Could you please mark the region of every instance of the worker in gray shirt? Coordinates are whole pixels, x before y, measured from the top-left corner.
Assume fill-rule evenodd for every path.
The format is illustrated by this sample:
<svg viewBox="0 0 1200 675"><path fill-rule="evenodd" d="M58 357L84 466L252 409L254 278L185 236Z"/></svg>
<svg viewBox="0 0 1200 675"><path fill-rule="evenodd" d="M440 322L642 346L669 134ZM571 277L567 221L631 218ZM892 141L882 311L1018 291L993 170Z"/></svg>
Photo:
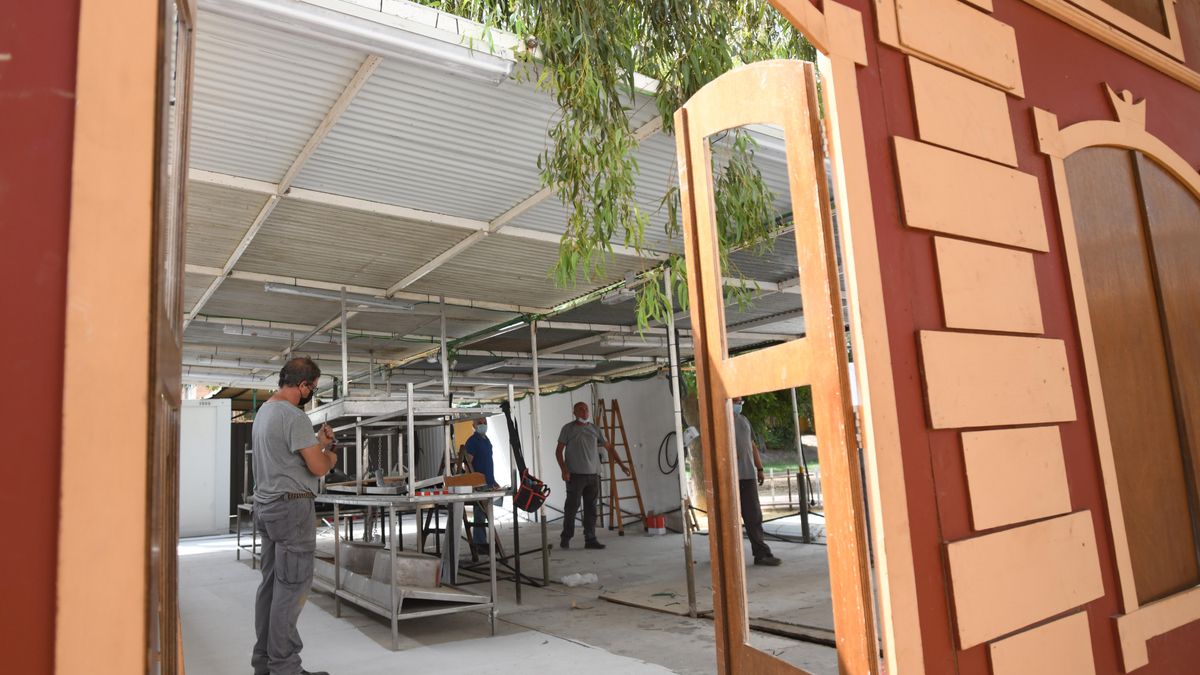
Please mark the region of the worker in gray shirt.
<svg viewBox="0 0 1200 675"><path fill-rule="evenodd" d="M319 367L308 357L290 359L281 369L278 390L258 411L253 422L254 516L262 541L261 557L262 581L257 592L255 607L256 642L252 654L251 664L256 675L329 675L302 670L300 654L303 645L297 630L297 621L312 582L315 546L315 521L314 500L320 478L336 465L338 459L331 428L324 424L317 435L302 407L312 399L320 373Z"/></svg>
<svg viewBox="0 0 1200 675"><path fill-rule="evenodd" d="M555 452L566 487L563 527L560 542L562 548L568 548L574 533L576 515L582 498L583 506L583 529L586 549L602 549L607 547L596 539L597 500L600 490L600 459L598 448L602 447L608 452L610 459L629 476L630 470L618 457L614 450L612 442L606 439L602 431L590 422L588 404L579 401L573 408L574 420L563 426L560 432Z"/></svg>
<svg viewBox="0 0 1200 675"><path fill-rule="evenodd" d="M744 400L740 397L733 400L732 406L733 410L737 465L738 469L740 509L746 532L751 545L755 565L777 566L781 564L781 560L774 556L765 542L762 511L758 492L758 488L764 481L763 466L757 445L753 441L750 422L742 413Z"/></svg>

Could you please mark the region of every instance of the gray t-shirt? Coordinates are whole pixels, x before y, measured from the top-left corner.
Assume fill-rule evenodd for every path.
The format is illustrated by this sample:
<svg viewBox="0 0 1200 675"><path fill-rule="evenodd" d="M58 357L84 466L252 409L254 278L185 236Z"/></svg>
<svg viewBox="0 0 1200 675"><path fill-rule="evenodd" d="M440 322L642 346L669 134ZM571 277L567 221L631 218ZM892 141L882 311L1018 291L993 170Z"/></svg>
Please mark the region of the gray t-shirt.
<svg viewBox="0 0 1200 675"><path fill-rule="evenodd" d="M262 405L255 417L252 428L255 499L256 503L266 503L279 498L288 493L310 492L315 494L318 490L318 478L309 471L299 450L318 444L311 421L301 409L286 401L269 401Z"/></svg>
<svg viewBox="0 0 1200 675"><path fill-rule="evenodd" d="M748 419L740 413L734 413L734 423L737 463L739 480L757 479L757 470L754 463L752 443L752 430Z"/></svg>
<svg viewBox="0 0 1200 675"><path fill-rule="evenodd" d="M608 444L601 430L593 424L578 424L573 421L563 426L557 442L565 445L564 458L567 470L573 474L599 474L601 465L598 447Z"/></svg>

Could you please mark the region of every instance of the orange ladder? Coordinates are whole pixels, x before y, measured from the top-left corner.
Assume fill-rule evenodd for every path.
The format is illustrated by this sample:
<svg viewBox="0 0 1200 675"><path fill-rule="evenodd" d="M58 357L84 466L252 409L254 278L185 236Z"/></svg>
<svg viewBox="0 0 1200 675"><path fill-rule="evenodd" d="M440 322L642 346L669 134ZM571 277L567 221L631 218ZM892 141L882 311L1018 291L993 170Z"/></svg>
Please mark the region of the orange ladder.
<svg viewBox="0 0 1200 675"><path fill-rule="evenodd" d="M618 467L610 459L607 452L601 453L602 463L608 466L608 481L602 481L602 487L600 518L602 524L607 514L609 530L617 529L619 536L624 536L624 526L627 522L632 525L640 521L645 523L645 510L639 484L618 401L614 398L608 407L601 398L596 405L595 421L606 437L614 446L614 450L629 468L629 476L618 477ZM623 508L622 502L636 501L636 511ZM632 494L626 486L627 483L632 483Z"/></svg>

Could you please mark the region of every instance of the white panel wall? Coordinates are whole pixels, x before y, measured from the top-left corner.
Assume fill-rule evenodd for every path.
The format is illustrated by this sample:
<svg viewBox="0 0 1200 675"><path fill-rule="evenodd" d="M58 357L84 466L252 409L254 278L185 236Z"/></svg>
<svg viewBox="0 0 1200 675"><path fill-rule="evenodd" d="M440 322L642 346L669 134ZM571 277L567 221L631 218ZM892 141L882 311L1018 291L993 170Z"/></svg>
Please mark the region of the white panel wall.
<svg viewBox="0 0 1200 675"><path fill-rule="evenodd" d="M228 533L230 524L228 515L230 488L231 400L182 401L180 425L180 536L198 536Z"/></svg>
<svg viewBox="0 0 1200 675"><path fill-rule="evenodd" d="M671 392L665 375L645 380L595 384L595 398L610 401L615 398L619 403L646 510L661 513L679 508L680 500L677 473L663 474L658 467L658 449L662 440L674 427ZM552 493L547 503L561 510L565 494L565 487L554 454L557 437L562 426L573 419L572 408L577 401L585 401L594 410L593 387L589 386L570 392L541 397L541 434L539 452L542 467L540 473L533 469L533 449L530 412L532 396L518 402L514 413L520 429L527 462L534 473L551 487ZM492 436L494 424L489 421L489 436ZM497 437L492 437L494 444L500 447ZM669 457L675 457L673 446ZM632 501L624 506L630 510Z"/></svg>

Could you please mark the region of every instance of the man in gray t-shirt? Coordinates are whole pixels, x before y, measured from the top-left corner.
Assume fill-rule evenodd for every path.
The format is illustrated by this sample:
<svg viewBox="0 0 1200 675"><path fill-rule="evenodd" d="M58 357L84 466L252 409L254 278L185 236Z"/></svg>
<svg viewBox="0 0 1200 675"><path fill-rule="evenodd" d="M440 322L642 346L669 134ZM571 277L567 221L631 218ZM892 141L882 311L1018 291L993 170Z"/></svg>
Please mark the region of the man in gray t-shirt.
<svg viewBox="0 0 1200 675"><path fill-rule="evenodd" d="M611 461L619 465L626 475L630 473L629 469L618 457L610 440L606 439L602 431L590 422L588 405L582 401L575 404L573 411L575 419L561 428L555 453L566 487L563 527L560 542L561 548L569 548L569 543L574 534L575 518L582 499L583 507L583 527L586 549L602 549L606 547L596 539L597 498L600 491L600 475L601 466L599 449L604 448L608 453Z"/></svg>
<svg viewBox="0 0 1200 675"><path fill-rule="evenodd" d="M303 357L289 360L281 369L278 390L257 412L252 429L255 490L253 511L257 528L261 534L262 581L257 592L255 607L256 642L253 649L251 663L256 675L285 674L329 675L302 670L300 655L303 644L295 626L312 581L315 546L315 520L314 501L319 479L335 466L338 460L331 429L325 424L317 435L302 407L312 399L321 371L311 359Z"/></svg>
<svg viewBox="0 0 1200 675"><path fill-rule="evenodd" d="M739 497L741 514L750 543L755 565L778 566L782 562L773 555L765 540L761 507L758 490L764 479L762 462L757 446L753 441L752 429L749 420L742 414L743 398L736 398L732 402L739 487Z"/></svg>

